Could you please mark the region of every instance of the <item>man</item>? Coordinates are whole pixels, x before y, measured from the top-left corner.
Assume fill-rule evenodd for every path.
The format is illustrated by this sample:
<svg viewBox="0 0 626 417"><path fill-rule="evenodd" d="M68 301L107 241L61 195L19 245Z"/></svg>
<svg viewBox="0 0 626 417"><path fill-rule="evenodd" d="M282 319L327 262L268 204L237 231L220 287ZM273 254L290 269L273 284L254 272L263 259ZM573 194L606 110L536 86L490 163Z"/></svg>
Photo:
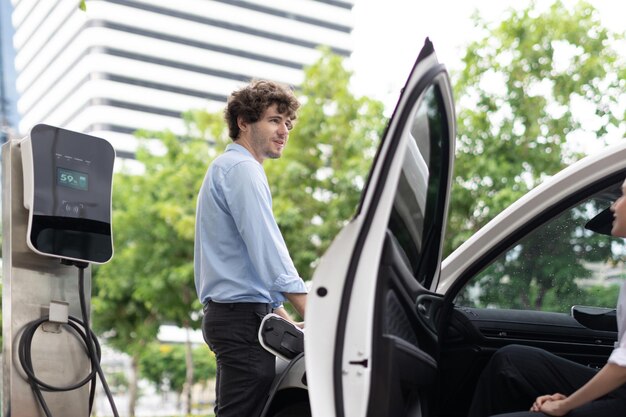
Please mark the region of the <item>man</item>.
<svg viewBox="0 0 626 417"><path fill-rule="evenodd" d="M272 200L267 180L262 165L267 158L280 158L287 143L300 104L290 89L273 82L257 80L230 95L225 111L225 117L233 143L228 145L225 152L214 160L208 170L199 194L197 205L194 266L196 291L204 306L203 333L206 342L215 353L217 362L216 399L215 411L217 417L251 417L260 415L275 373L275 357L259 346L258 331L262 317L272 311L291 321L281 302L289 300L300 316L304 317L307 290L303 281L298 275L272 213Z"/></svg>

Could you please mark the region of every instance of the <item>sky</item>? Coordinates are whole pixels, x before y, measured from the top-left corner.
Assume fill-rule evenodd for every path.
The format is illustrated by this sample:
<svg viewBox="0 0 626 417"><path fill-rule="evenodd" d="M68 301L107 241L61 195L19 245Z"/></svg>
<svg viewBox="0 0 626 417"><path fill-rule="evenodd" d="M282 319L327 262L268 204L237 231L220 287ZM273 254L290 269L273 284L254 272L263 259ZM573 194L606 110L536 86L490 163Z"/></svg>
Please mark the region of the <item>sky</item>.
<svg viewBox="0 0 626 417"><path fill-rule="evenodd" d="M512 7L519 8L530 4L530 0L439 0L435 1L417 0L355 0L354 13L354 52L351 60L354 92L358 95L366 95L384 102L389 113L393 110L401 89L405 82L427 35L432 41L439 60L451 70L460 70L463 46L477 34L469 18L475 9L488 21L497 21L501 19L505 11ZM625 32L626 1L621 0L594 0L589 1L600 13L600 18L604 26L618 32ZM552 1L539 0L538 4L549 5ZM562 0L568 6L577 2L573 0Z"/></svg>

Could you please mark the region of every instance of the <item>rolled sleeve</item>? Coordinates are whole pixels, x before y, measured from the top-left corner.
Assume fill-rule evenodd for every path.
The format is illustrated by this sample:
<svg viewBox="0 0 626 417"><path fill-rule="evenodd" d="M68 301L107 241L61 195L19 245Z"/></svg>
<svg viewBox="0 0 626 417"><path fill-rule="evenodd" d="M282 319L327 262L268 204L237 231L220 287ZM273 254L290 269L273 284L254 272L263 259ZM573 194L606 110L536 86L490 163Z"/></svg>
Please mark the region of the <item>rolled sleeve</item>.
<svg viewBox="0 0 626 417"><path fill-rule="evenodd" d="M613 351L610 356L608 360L608 362L622 367L626 367L626 347L618 346Z"/></svg>
<svg viewBox="0 0 626 417"><path fill-rule="evenodd" d="M615 347L608 360L608 362L622 367L626 367L626 285L622 283L618 299L617 310L618 340L615 345Z"/></svg>
<svg viewBox="0 0 626 417"><path fill-rule="evenodd" d="M275 280L271 290L274 291L284 293L308 293L307 287L304 282L300 277L296 277L284 274L282 274Z"/></svg>

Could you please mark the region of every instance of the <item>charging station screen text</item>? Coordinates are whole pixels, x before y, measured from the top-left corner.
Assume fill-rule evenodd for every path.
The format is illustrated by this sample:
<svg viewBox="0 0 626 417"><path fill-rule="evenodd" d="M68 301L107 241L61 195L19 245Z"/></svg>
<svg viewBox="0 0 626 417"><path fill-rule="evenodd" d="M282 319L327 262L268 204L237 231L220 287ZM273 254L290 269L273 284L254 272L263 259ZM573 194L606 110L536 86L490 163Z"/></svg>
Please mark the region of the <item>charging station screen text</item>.
<svg viewBox="0 0 626 417"><path fill-rule="evenodd" d="M86 191L88 190L88 174L76 171L57 167L57 184L63 186Z"/></svg>

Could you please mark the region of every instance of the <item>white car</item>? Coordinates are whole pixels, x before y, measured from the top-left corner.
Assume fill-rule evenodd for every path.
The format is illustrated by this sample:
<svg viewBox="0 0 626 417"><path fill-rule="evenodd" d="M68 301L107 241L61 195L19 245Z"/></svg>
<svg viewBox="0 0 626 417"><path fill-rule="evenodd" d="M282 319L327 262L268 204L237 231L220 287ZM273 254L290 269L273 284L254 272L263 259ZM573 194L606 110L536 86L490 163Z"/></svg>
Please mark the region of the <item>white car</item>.
<svg viewBox="0 0 626 417"><path fill-rule="evenodd" d="M442 262L442 248L453 168L455 132L455 115L449 79L445 68L437 60L431 43L427 40L408 80L381 143L356 215L334 240L315 271L307 306L304 345L305 357L299 354L275 385L265 416L363 417L392 416L465 416L480 372L492 354L501 346L514 343L540 347L591 367L603 366L617 338L614 307L617 297L617 279L623 273L614 264L624 251L622 241L589 229L606 233L613 218L606 210L619 193L626 174L626 143L575 163L510 206Z"/></svg>

